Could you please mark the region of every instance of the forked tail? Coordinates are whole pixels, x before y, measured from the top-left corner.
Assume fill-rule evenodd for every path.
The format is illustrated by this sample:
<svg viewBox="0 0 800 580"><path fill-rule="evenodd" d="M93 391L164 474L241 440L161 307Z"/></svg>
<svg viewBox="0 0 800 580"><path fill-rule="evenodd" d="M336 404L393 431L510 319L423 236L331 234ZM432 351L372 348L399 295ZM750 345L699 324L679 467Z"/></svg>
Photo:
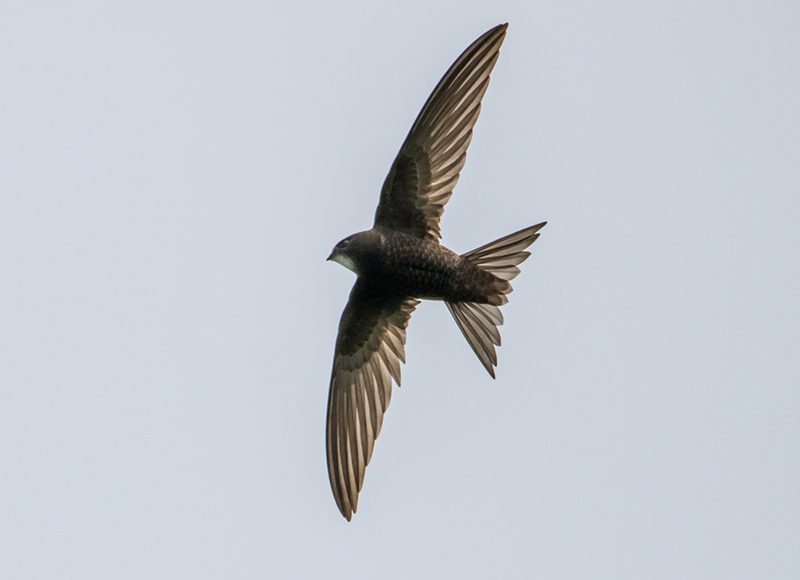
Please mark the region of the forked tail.
<svg viewBox="0 0 800 580"><path fill-rule="evenodd" d="M504 322L499 306L508 302L507 296L513 289L510 283L520 272L518 265L525 261L531 253L525 250L539 237L539 230L545 226L547 222L542 222L509 235L464 254L463 257L482 270L492 274L496 279L496 291L487 298L487 303L469 302L446 302L447 307L473 350L491 376L495 377L494 368L497 364L496 346L500 346L501 340L498 328Z"/></svg>

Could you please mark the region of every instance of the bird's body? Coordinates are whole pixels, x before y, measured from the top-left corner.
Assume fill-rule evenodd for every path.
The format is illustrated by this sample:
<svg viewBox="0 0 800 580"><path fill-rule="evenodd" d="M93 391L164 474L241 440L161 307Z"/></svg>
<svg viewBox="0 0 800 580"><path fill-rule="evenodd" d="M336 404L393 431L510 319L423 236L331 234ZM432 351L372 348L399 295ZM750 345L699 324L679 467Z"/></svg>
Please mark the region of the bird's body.
<svg viewBox="0 0 800 580"><path fill-rule="evenodd" d="M433 240L422 239L418 237L379 226L351 236L349 244L350 253L357 262L352 268L369 287L386 296L405 297L456 302L488 302L497 292L497 280L494 276L472 264L466 259Z"/></svg>
<svg viewBox="0 0 800 580"><path fill-rule="evenodd" d="M356 510L359 490L391 397L393 383L400 384L400 364L405 361L406 328L411 315L420 299L444 301L475 354L493 378L497 360L495 347L500 345L499 325L504 322L500 309L512 289L510 281L520 273L518 266L530 255L526 250L537 238L544 223L528 227L461 255L440 244L439 219L459 177L474 126L507 27L504 23L483 34L452 64L423 107L394 162L383 185L373 227L342 239L328 257L355 272L358 277L340 320L329 392L326 443L330 484L339 509L348 520Z"/></svg>

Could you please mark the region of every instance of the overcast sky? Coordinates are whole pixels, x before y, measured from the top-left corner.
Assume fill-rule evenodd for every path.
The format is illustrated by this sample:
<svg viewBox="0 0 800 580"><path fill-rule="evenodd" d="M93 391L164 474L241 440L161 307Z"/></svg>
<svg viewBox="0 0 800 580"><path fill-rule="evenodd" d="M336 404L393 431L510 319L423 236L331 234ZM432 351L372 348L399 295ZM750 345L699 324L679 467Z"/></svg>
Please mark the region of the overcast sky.
<svg viewBox="0 0 800 580"><path fill-rule="evenodd" d="M670 580L795 579L800 577L800 7L797 2L455 2L233 2L10 2L0 13L0 577L11 579L509 578ZM497 381L490 380L441 303L424 303L411 319L403 387L395 392L353 522L341 518L328 487L324 450L324 421L334 339L354 274L324 259L337 240L371 225L381 183L420 106L451 62L477 35L505 20L511 23L459 184L443 218L443 242L459 253L538 221L550 221L516 283L506 315Z"/></svg>

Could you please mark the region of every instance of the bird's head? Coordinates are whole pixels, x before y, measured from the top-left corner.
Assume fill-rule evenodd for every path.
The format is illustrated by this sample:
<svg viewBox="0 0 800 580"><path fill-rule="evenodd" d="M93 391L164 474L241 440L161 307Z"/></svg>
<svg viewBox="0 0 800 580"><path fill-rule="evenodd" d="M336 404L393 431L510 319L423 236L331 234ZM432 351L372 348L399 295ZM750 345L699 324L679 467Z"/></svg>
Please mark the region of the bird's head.
<svg viewBox="0 0 800 580"><path fill-rule="evenodd" d="M351 235L338 242L327 259L337 262L358 275L371 268L370 264L374 264L380 253L380 249L383 244L383 236L373 229Z"/></svg>
<svg viewBox="0 0 800 580"><path fill-rule="evenodd" d="M355 235L352 235L345 238L338 242L333 249L327 260L332 260L342 265L353 272L358 273L357 264L357 257L358 253L355 248L357 244L353 243Z"/></svg>

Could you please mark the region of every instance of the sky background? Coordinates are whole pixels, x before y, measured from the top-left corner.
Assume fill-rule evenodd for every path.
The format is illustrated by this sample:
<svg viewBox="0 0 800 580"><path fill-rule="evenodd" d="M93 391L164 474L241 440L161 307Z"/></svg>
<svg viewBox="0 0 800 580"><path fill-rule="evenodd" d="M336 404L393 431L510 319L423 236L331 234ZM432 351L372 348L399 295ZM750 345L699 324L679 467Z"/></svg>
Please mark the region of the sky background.
<svg viewBox="0 0 800 580"><path fill-rule="evenodd" d="M0 11L0 575L14 580L343 578L796 579L800 576L800 10L798 2L516 2L231 2L8 2ZM497 381L490 380L441 303L423 303L410 322L403 388L396 391L352 523L340 517L328 487L323 443L327 393L335 332L354 275L325 259L337 240L371 225L381 183L420 106L451 62L481 33L504 20L511 23L462 175L443 220L444 244L460 253L538 221L550 221L516 283L506 315Z"/></svg>

